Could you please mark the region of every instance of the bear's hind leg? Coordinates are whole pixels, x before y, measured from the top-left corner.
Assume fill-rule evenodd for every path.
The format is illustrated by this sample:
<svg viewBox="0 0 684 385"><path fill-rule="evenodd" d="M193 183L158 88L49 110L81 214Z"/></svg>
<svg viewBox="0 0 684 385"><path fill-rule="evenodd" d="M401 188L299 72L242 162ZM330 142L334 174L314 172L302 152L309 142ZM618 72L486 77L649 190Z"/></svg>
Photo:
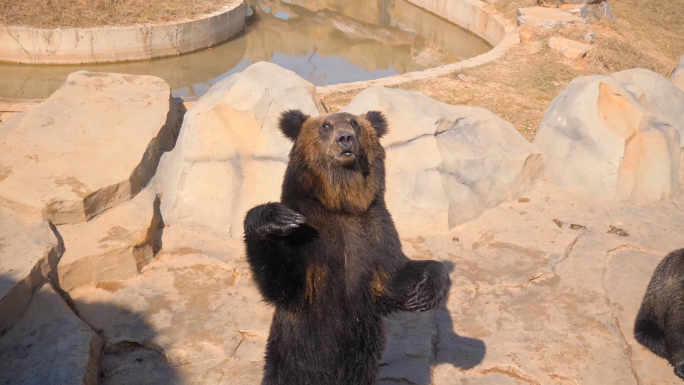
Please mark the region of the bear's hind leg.
<svg viewBox="0 0 684 385"><path fill-rule="evenodd" d="M665 347L669 355L669 359L674 368L675 374L684 380L684 330L678 327L679 325L671 325L672 327L668 329L665 341L666 346Z"/></svg>
<svg viewBox="0 0 684 385"><path fill-rule="evenodd" d="M644 312L642 309L638 314L634 329L635 339L644 346L660 357L667 358L667 355L665 347L665 334L654 322L644 316Z"/></svg>

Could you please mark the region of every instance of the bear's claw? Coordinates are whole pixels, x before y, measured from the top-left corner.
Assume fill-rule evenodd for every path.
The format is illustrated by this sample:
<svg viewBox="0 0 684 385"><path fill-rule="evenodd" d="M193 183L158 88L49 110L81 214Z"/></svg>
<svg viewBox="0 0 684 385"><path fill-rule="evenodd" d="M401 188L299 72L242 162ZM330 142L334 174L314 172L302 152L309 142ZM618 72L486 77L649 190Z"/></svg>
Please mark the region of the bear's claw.
<svg viewBox="0 0 684 385"><path fill-rule="evenodd" d="M270 235L283 236L287 236L298 227L306 222L306 218L302 215L294 211L281 203L268 203L254 208L248 212L245 221L245 235L248 237L258 237L262 238Z"/></svg>
<svg viewBox="0 0 684 385"><path fill-rule="evenodd" d="M684 359L674 366L674 370L676 375L681 378L684 379Z"/></svg>

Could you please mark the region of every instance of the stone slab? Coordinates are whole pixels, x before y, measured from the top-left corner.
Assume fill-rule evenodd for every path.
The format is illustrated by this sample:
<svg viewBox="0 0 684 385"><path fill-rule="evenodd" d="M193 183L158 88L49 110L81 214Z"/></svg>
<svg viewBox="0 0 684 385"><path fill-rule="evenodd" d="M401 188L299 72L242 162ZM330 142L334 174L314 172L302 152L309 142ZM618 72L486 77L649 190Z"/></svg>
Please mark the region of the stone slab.
<svg viewBox="0 0 684 385"><path fill-rule="evenodd" d="M30 109L10 130L0 127L0 162L3 166L4 177L0 181L0 204L37 216L42 216L54 224L75 223L84 221L132 197L145 186L154 173L162 151L173 147L179 122L177 108L171 108L169 84L156 77L97 73L80 71L70 75L64 85L44 102Z"/></svg>
<svg viewBox="0 0 684 385"><path fill-rule="evenodd" d="M570 13L562 11L556 8L534 7L529 7L527 8L521 8L517 9L518 19L518 25L529 24L548 29L552 29L565 24L569 24L582 23L582 19L579 17Z"/></svg>
<svg viewBox="0 0 684 385"><path fill-rule="evenodd" d="M137 275L142 268L154 258L156 235L161 219L159 208L159 197L150 189L145 189L133 198L87 222L70 225L62 225L57 228L67 247L57 267L57 276L60 287L67 292L79 286L99 284L103 282L120 280Z"/></svg>

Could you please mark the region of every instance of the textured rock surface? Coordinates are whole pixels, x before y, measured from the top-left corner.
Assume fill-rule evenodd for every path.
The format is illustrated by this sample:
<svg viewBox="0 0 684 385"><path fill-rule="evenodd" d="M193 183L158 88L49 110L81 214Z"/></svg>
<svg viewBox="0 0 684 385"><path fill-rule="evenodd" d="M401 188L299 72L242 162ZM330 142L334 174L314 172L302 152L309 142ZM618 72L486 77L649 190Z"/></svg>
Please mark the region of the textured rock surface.
<svg viewBox="0 0 684 385"><path fill-rule="evenodd" d="M21 321L0 339L0 384L36 384L93 385L98 384L99 364L103 344L101 339L69 309L67 305L49 284L45 284L34 296Z"/></svg>
<svg viewBox="0 0 684 385"><path fill-rule="evenodd" d="M520 8L517 10L518 18L518 25L528 24L549 29L555 28L564 24L582 23L582 18L556 8L536 7L530 7L528 8Z"/></svg>
<svg viewBox="0 0 684 385"><path fill-rule="evenodd" d="M643 107L660 120L667 123L677 129L680 135L681 147L684 147L684 92L671 84L667 79L660 75L644 69L637 68L618 72L612 75L616 80L636 98Z"/></svg>
<svg viewBox="0 0 684 385"><path fill-rule="evenodd" d="M84 285L94 285L102 282L119 280L135 276L154 256L156 235L161 219L159 211L159 199L151 189L144 189L131 200L120 205L85 223L58 226L58 230L67 248L57 267L58 283L63 290L70 291L76 287Z"/></svg>
<svg viewBox="0 0 684 385"><path fill-rule="evenodd" d="M261 62L216 84L186 113L176 147L163 157L155 183L162 193L162 214L166 223L198 229L219 236L238 239L242 237L244 214L254 205L278 199L291 143L283 137L277 126L278 117L285 109L296 108L314 116L324 111L314 86L290 71L269 63Z"/></svg>
<svg viewBox="0 0 684 385"><path fill-rule="evenodd" d="M565 58L570 59L576 59L582 57L584 57L590 48L590 46L579 42L564 38L554 36L549 39L549 47L560 52Z"/></svg>
<svg viewBox="0 0 684 385"><path fill-rule="evenodd" d="M404 234L444 231L479 215L486 209L519 197L532 185L542 169L539 153L510 124L489 111L478 108L448 105L429 98L421 94L397 89L373 88L361 92L342 111L361 113L371 110L380 110L386 114L390 128L388 133L381 141L386 149L387 183L386 201L399 231Z"/></svg>
<svg viewBox="0 0 684 385"><path fill-rule="evenodd" d="M162 377L172 376L196 384L255 384L260 381L263 353L270 323L271 311L261 300L244 261L233 260L228 263L207 257L200 251L185 247L167 251L143 269L142 275L124 281L103 283L97 286L77 288L70 293L79 314L88 324L101 331L107 343L106 353L117 353L117 348L128 345L143 346L160 352L171 367L158 374ZM109 370L116 372L116 367L134 365L135 356L117 360ZM247 376L250 380L242 383L236 380Z"/></svg>
<svg viewBox="0 0 684 385"><path fill-rule="evenodd" d="M29 304L34 289L44 282L46 278L57 263L63 251L63 247L46 221L23 216L4 208L0 207L0 335L20 319Z"/></svg>
<svg viewBox="0 0 684 385"><path fill-rule="evenodd" d="M82 222L135 195L154 174L162 149L172 146L178 122L170 103L170 88L164 81L156 77L95 73L81 71L70 75L65 84L46 101L30 109L10 131L0 127L0 162L4 177L0 178L0 204L46 218L55 224Z"/></svg>
<svg viewBox="0 0 684 385"><path fill-rule="evenodd" d="M678 64L678 65L673 72L670 78L671 82L681 90L684 92L684 55L682 55Z"/></svg>
<svg viewBox="0 0 684 385"><path fill-rule="evenodd" d="M681 195L673 202L663 202L645 207L628 204L605 203L565 192L546 182L541 182L520 202L508 203L488 211L476 220L458 227L447 236L406 239L410 245L404 249L413 258L438 258L454 265L452 290L445 307L436 313L436 326L439 334L435 346L433 384L517 384L675 384L679 382L668 363L637 344L632 337L634 319L652 271L663 256L682 245L677 236L684 229L682 224ZM630 235L625 237L608 232L612 224L623 229ZM569 224L579 224L586 227L573 231ZM552 219L559 219L564 225L559 228Z"/></svg>
<svg viewBox="0 0 684 385"><path fill-rule="evenodd" d="M617 74L614 78L600 75L577 78L553 101L540 125L533 143L539 148L543 155L548 179L562 187L573 191L585 193L599 199L625 201L654 201L672 197L678 188L678 175L681 157L680 135L676 129L661 118L664 114L653 115L643 104L648 104L645 98L631 93L619 81L627 76Z"/></svg>
<svg viewBox="0 0 684 385"><path fill-rule="evenodd" d="M608 21L614 21L614 16L608 1L604 0L537 0L537 4L549 7L559 8L562 10L568 10L579 13L583 20L592 23L596 23Z"/></svg>

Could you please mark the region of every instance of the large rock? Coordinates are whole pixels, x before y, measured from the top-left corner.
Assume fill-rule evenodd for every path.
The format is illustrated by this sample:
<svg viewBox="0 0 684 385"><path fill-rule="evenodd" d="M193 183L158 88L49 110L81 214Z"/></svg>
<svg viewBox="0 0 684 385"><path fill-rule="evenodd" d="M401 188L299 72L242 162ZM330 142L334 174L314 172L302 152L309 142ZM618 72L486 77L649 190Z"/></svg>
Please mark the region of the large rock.
<svg viewBox="0 0 684 385"><path fill-rule="evenodd" d="M684 91L674 87L670 81L662 76L649 70L636 68L615 73L611 76L614 78L637 99L642 106L661 121L665 122L675 128L680 133L680 147L684 147Z"/></svg>
<svg viewBox="0 0 684 385"><path fill-rule="evenodd" d="M38 384L91 385L98 384L99 365L103 344L98 335L79 319L49 284L45 284L34 296L21 321L5 335L0 340L0 384Z"/></svg>
<svg viewBox="0 0 684 385"><path fill-rule="evenodd" d="M244 215L252 206L270 201L279 200L281 187L291 143L285 139L277 127L279 115L286 109L296 108L314 116L324 111L314 86L292 72L266 62L260 62L216 84L186 113L176 147L162 159L156 181L162 194L162 214L165 222L173 226L182 225L218 236L238 239L242 237Z"/></svg>
<svg viewBox="0 0 684 385"><path fill-rule="evenodd" d="M429 238L413 241L416 251L407 248L411 257L429 253L453 263L452 288L446 304L447 316L437 318L438 335L432 383L443 385L472 384L662 384L675 385L681 383L667 362L635 343L632 336L635 315L653 269L666 252L682 246L680 234L684 229L684 212L680 209L682 196L678 195L679 205L665 200L645 206L631 203L614 204L562 190L541 180L526 196L528 200L500 205L438 240ZM628 237L608 232L611 224L626 230ZM569 224L582 224L585 228L573 230ZM552 219L559 219L564 225L559 228ZM447 338L446 334L457 334L456 338Z"/></svg>
<svg viewBox="0 0 684 385"><path fill-rule="evenodd" d="M569 10L579 13L584 21L593 23L597 23L609 21L614 21L614 16L607 0L537 0L538 5L561 8L563 10Z"/></svg>
<svg viewBox="0 0 684 385"><path fill-rule="evenodd" d="M0 336L21 318L30 301L34 289L44 282L56 265L64 249L47 222L37 219L24 216L7 209L0 207Z"/></svg>
<svg viewBox="0 0 684 385"><path fill-rule="evenodd" d="M672 83L684 92L684 56L683 54L677 66L671 75L670 79Z"/></svg>
<svg viewBox="0 0 684 385"><path fill-rule="evenodd" d="M650 104L645 97L639 98L621 84L620 80L628 77L625 73L612 77L596 75L577 78L552 102L540 125L533 143L543 152L548 179L566 189L587 194L598 199L624 201L654 201L671 197L678 190L678 175L680 164L680 134L674 127L662 118L663 114L653 115L644 104ZM632 88L636 88L642 83L636 83Z"/></svg>
<svg viewBox="0 0 684 385"><path fill-rule="evenodd" d="M155 239L160 222L159 199L151 189L144 189L135 198L116 207L85 223L58 226L58 230L64 241L66 250L57 267L57 274L60 287L67 292L79 286L96 284L108 281L115 281L135 276L154 257Z"/></svg>
<svg viewBox="0 0 684 385"><path fill-rule="evenodd" d="M110 354L121 354L123 349L129 346L140 346L158 351L170 366L155 374L164 377L187 378L186 384L257 384L260 378L265 346L271 320L272 310L259 300L260 296L252 280L246 263L230 264L207 257L199 251L186 247L166 251L143 269L142 274L124 281L108 282L95 286L78 287L70 293L75 307L82 318L101 333L106 342L108 375L115 374L118 368L134 367L136 356L145 352L110 358ZM239 376L250 377L250 381L238 381Z"/></svg>
<svg viewBox="0 0 684 385"><path fill-rule="evenodd" d="M590 46L579 42L564 38L554 36L549 39L549 47L560 52L565 58L570 59L575 59L579 58L584 57L590 48Z"/></svg>
<svg viewBox="0 0 684 385"><path fill-rule="evenodd" d="M517 199L532 185L543 168L539 152L519 134L513 126L488 110L479 108L450 105L433 100L419 93L396 89L372 88L361 92L341 111L363 113L369 110L380 110L387 115L390 131L381 141L387 152L386 202L395 222L402 235L427 233L444 231L478 216L485 210L508 200Z"/></svg>
<svg viewBox="0 0 684 385"><path fill-rule="evenodd" d="M530 7L528 8L521 8L517 9L518 21L518 25L528 24L537 27L542 27L548 29L552 29L565 24L574 24L583 22L580 17L556 8L534 7Z"/></svg>
<svg viewBox="0 0 684 385"><path fill-rule="evenodd" d="M55 224L82 222L132 197L146 185L154 173L162 150L173 146L178 120L175 108L171 108L169 85L157 77L96 73L80 71L70 75L65 84L44 102L34 107L8 132L0 127L0 162L4 176L0 181L0 204L43 217Z"/></svg>

